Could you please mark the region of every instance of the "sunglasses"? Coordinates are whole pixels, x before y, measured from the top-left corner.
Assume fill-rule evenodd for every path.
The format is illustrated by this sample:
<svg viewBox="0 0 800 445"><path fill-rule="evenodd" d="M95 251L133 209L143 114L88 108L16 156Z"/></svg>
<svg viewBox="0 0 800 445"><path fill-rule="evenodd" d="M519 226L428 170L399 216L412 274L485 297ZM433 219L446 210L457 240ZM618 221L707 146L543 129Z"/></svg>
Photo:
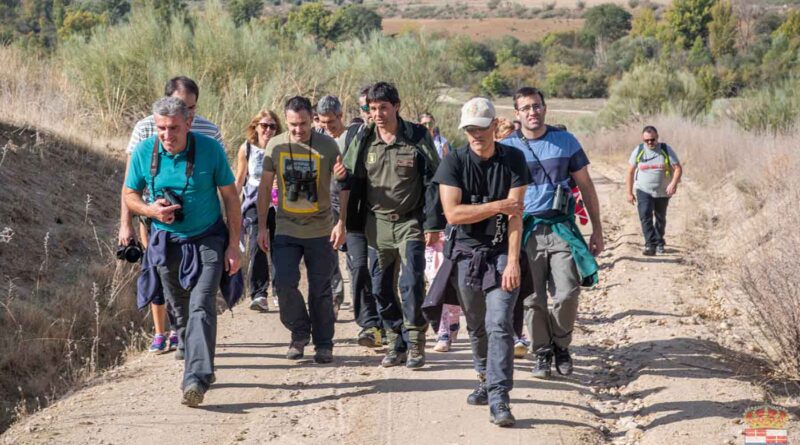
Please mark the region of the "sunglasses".
<svg viewBox="0 0 800 445"><path fill-rule="evenodd" d="M359 106L360 110L364 112L369 112L370 109L368 104L363 105Z"/></svg>
<svg viewBox="0 0 800 445"><path fill-rule="evenodd" d="M435 126L434 122L430 121L425 122L421 123L421 125L425 126L427 128L433 128Z"/></svg>
<svg viewBox="0 0 800 445"><path fill-rule="evenodd" d="M277 124L273 123L258 123L258 126L265 130L269 129L273 130L277 130Z"/></svg>
<svg viewBox="0 0 800 445"><path fill-rule="evenodd" d="M647 139L642 140L646 143L651 144L656 142L657 140L657 138L651 138Z"/></svg>

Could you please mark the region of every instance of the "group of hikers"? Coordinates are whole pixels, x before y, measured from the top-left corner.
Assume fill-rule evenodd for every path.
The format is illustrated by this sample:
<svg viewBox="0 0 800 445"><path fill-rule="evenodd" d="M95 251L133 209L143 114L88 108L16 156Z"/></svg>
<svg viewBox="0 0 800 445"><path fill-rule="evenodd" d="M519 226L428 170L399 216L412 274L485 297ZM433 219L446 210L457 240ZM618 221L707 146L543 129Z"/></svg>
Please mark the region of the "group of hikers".
<svg viewBox="0 0 800 445"><path fill-rule="evenodd" d="M553 364L560 375L572 374L571 344L581 288L598 282L597 256L604 247L598 198L588 168L589 160L579 141L563 127L547 125L544 93L526 86L514 93L515 123L497 116L492 101L481 96L468 100L461 109L459 127L466 135L467 145L454 149L440 133L432 114L422 113L417 124L401 117L401 96L392 84L379 81L358 91L359 115L346 125L341 101L336 96L323 96L314 107L306 96L288 98L281 111L261 110L248 122L236 156L235 175L229 164L219 128L195 112L200 93L196 82L183 76L168 80L163 96L152 105L152 115L137 123L128 146L129 159L122 194L119 242L125 249L141 244L144 250L137 292L139 309L151 307L155 328L151 352L175 351L176 359L185 360L181 402L198 407L213 382L218 290L231 307L243 293L246 275L251 309L268 313L271 304L290 333L287 360L301 360L309 343L314 343L313 362L325 364L334 361L334 326L345 294L338 252L345 252L359 346L387 349L380 366L419 369L425 366L427 329L436 332L434 351L447 352L465 318L478 382L465 401L472 405L488 405L492 423L504 427L515 423L510 407L514 359L533 353L532 376L549 378ZM628 180L628 200L638 205L648 255L663 253L667 203L680 182L681 168L673 149L659 142L655 127L643 130L643 143L632 151ZM592 223L588 243L576 224L576 203ZM302 259L305 266L308 292L304 299L300 289ZM245 274L240 269L242 249L250 256ZM139 233L134 230L132 215L140 216Z"/></svg>

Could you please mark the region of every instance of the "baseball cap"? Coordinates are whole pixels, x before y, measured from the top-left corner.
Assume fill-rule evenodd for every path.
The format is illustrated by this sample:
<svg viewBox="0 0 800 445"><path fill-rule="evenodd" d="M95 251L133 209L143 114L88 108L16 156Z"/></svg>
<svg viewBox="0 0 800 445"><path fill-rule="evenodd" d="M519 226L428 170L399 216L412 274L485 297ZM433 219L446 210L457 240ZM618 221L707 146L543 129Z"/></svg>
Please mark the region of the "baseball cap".
<svg viewBox="0 0 800 445"><path fill-rule="evenodd" d="M469 100L462 106L461 113L461 118L459 126L459 129L463 129L468 126L488 127L496 116L495 109L492 103L489 99L482 97L476 97Z"/></svg>

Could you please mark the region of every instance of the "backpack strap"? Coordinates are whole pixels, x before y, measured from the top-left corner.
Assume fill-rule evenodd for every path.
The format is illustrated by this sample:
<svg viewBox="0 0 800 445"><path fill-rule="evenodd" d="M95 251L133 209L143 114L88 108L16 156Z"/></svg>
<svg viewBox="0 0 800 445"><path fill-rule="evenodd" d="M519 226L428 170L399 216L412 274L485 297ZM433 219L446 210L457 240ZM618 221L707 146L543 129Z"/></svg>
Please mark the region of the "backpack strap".
<svg viewBox="0 0 800 445"><path fill-rule="evenodd" d="M249 141L246 141L246 159L249 163L249 161L251 154L251 149L252 151L251 145Z"/></svg>
<svg viewBox="0 0 800 445"><path fill-rule="evenodd" d="M666 149L666 144L662 143L659 143L659 150L665 160L666 167L665 172L666 177L669 177L671 173L671 164L670 159L668 153ZM637 167L640 162L644 154L644 144L640 143L638 147L638 153L636 157L636 161Z"/></svg>

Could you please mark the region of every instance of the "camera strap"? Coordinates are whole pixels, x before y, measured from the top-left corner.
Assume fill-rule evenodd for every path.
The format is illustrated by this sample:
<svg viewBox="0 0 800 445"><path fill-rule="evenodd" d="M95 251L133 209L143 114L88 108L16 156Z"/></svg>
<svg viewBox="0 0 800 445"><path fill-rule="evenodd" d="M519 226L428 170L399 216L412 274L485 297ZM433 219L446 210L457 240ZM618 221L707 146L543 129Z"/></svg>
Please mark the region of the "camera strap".
<svg viewBox="0 0 800 445"><path fill-rule="evenodd" d="M186 153L186 179L185 184L181 192L181 196L183 196L188 188L189 180L193 174L195 155L195 141L194 136L191 132L188 133ZM160 164L159 147L159 140L156 136L151 157L150 173L151 185L150 190L154 201L156 196L155 179L158 173Z"/></svg>
<svg viewBox="0 0 800 445"><path fill-rule="evenodd" d="M522 141L538 163L544 172L547 180L555 191L556 187L550 176L548 171L545 168L543 164L531 146L530 147L529 141L522 133L522 131L519 131L519 136Z"/></svg>

